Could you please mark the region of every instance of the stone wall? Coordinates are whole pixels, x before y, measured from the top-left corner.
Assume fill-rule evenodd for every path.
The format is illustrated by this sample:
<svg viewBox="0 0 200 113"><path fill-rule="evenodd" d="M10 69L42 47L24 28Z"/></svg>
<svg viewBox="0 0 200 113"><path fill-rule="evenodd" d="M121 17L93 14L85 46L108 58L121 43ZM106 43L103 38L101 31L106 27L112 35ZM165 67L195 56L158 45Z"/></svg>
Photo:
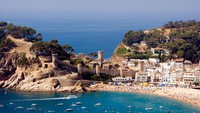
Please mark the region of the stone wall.
<svg viewBox="0 0 200 113"><path fill-rule="evenodd" d="M108 74L106 75L116 76L120 75L120 70L116 69L104 69L100 68L98 72L101 73ZM124 76L135 76L135 73L138 71L128 70L122 70L123 77ZM82 72L78 74L80 74L84 72L88 72L91 73L96 74L96 69L95 68L93 69L86 68L80 67L82 68L78 71Z"/></svg>

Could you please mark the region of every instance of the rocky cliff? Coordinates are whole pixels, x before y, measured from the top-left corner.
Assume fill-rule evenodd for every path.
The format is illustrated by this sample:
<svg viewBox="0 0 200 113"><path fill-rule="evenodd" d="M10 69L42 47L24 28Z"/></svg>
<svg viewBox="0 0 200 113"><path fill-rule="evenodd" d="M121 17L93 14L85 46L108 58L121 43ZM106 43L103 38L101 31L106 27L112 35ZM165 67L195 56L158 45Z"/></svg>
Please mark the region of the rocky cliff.
<svg viewBox="0 0 200 113"><path fill-rule="evenodd" d="M42 92L51 91L59 91L78 92L82 92L85 90L84 89L81 85L78 74L76 72L75 74L76 68L70 65L64 64L63 62L58 65L63 68L51 67L45 68L41 66L41 62L39 61L35 61L36 57L30 53L29 48L33 45L29 42L24 41L21 39L12 39L14 38L10 36L6 38L8 38L15 42L17 46L18 47L14 48L8 52L4 52L0 53L0 88L4 88L11 89L19 91L44 91ZM64 83L69 81L69 84ZM28 54L28 59L27 57Z"/></svg>

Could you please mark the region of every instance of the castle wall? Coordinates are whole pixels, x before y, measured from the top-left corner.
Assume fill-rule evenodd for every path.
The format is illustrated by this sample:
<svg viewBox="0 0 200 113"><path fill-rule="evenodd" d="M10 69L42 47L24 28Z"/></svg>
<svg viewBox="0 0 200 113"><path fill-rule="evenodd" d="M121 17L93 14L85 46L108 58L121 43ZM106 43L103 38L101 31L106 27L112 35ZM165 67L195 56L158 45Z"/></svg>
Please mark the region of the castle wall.
<svg viewBox="0 0 200 113"><path fill-rule="evenodd" d="M116 76L120 75L120 70L116 69L104 69L100 68L98 73L100 74L101 73L108 74L106 75ZM130 70L124 70L122 71L123 75L124 76L135 76L136 71ZM87 72L91 73L96 74L96 69L94 68L95 69L83 68L82 66L82 72Z"/></svg>

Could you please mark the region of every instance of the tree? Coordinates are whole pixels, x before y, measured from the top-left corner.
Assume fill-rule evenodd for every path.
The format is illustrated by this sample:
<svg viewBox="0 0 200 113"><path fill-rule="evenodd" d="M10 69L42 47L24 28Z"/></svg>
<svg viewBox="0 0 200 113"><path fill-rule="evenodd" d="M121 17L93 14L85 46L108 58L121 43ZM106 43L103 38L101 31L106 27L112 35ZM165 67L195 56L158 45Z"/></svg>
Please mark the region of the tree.
<svg viewBox="0 0 200 113"><path fill-rule="evenodd" d="M141 30L140 30L136 32L134 31L128 31L125 35L122 41L123 41L123 43L129 46L131 46L135 43L140 43L140 41L142 41L145 35L143 31Z"/></svg>
<svg viewBox="0 0 200 113"><path fill-rule="evenodd" d="M17 61L17 65L20 67L22 67L30 65L30 64L27 58L25 53L23 53Z"/></svg>
<svg viewBox="0 0 200 113"><path fill-rule="evenodd" d="M59 43L58 42L56 39L52 39L50 42L50 43L55 44Z"/></svg>
<svg viewBox="0 0 200 113"><path fill-rule="evenodd" d="M193 83L195 86L199 86L200 84L200 82L195 82Z"/></svg>
<svg viewBox="0 0 200 113"><path fill-rule="evenodd" d="M72 46L65 44L67 45L63 45L62 47L65 51L69 53L70 52L74 52L74 48L73 50Z"/></svg>
<svg viewBox="0 0 200 113"><path fill-rule="evenodd" d="M37 33L35 36L35 40L37 41L41 41L42 39L42 34L41 33Z"/></svg>
<svg viewBox="0 0 200 113"><path fill-rule="evenodd" d="M59 60L64 60L69 59L70 56L69 53L66 52L61 45L58 44L57 40L53 40L50 42L38 42L40 41L33 43L33 44L30 49L30 51L34 51L37 55L46 55L50 56L55 53L59 55L58 56Z"/></svg>
<svg viewBox="0 0 200 113"><path fill-rule="evenodd" d="M93 52L89 53L88 56L93 57L94 60L97 56L97 53Z"/></svg>
<svg viewBox="0 0 200 113"><path fill-rule="evenodd" d="M6 22L0 22L0 27L4 27L8 25L7 24Z"/></svg>
<svg viewBox="0 0 200 113"><path fill-rule="evenodd" d="M9 25L8 23L8 25L4 27L4 29L6 32L7 33L11 35L15 38L25 38L26 41L37 42L35 41L40 41L41 39L41 34L36 32L36 30L32 28L24 26L14 26L14 25L10 23Z"/></svg>
<svg viewBox="0 0 200 113"><path fill-rule="evenodd" d="M1 27L0 30L0 52L7 52L8 51L12 48L16 46L16 44L11 40L7 38L6 39L6 35L3 29Z"/></svg>

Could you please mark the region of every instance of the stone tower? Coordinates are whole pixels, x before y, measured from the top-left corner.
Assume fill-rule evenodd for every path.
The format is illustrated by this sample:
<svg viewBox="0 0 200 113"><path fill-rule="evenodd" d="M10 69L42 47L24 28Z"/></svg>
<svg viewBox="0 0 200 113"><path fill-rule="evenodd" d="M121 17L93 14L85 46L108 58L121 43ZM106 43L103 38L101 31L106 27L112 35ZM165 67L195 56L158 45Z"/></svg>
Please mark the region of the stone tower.
<svg viewBox="0 0 200 113"><path fill-rule="evenodd" d="M58 59L58 54L52 54L52 65L53 67L57 67Z"/></svg>
<svg viewBox="0 0 200 113"><path fill-rule="evenodd" d="M105 60L104 59L103 54L104 52L102 51L98 51L98 59L101 61Z"/></svg>
<svg viewBox="0 0 200 113"><path fill-rule="evenodd" d="M77 64L78 74L82 74L82 65L81 64Z"/></svg>
<svg viewBox="0 0 200 113"><path fill-rule="evenodd" d="M98 65L96 65L96 75L99 76L100 76L100 66Z"/></svg>
<svg viewBox="0 0 200 113"><path fill-rule="evenodd" d="M122 67L119 68L120 72L120 76L123 77L123 71Z"/></svg>
<svg viewBox="0 0 200 113"><path fill-rule="evenodd" d="M139 72L144 72L144 61L138 61Z"/></svg>

